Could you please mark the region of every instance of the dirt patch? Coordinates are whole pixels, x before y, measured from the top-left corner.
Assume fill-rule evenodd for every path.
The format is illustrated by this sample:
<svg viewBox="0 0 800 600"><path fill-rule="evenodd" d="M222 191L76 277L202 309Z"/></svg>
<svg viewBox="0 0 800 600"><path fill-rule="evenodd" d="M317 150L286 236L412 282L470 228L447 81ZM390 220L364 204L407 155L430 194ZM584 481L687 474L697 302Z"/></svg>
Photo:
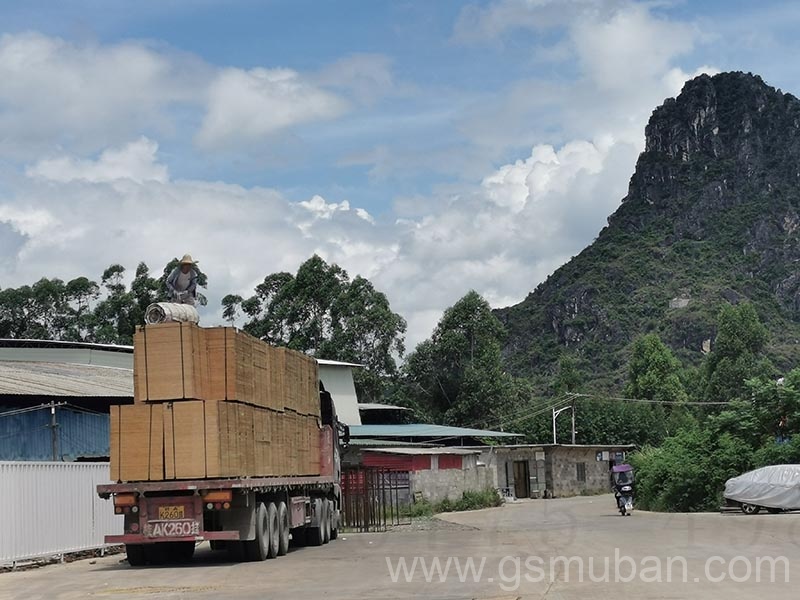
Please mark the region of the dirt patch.
<svg viewBox="0 0 800 600"><path fill-rule="evenodd" d="M431 531L442 530L477 530L477 528L444 520L437 517L422 517L413 519L411 523L393 526L387 531L392 532Z"/></svg>
<svg viewBox="0 0 800 600"><path fill-rule="evenodd" d="M0 566L0 574L15 571L22 571L36 569L54 564L75 562L77 561L98 558L103 556L119 554L124 554L125 550L123 545L106 547L104 552L98 549L67 553L63 555L58 555L45 557L38 559L32 559L18 562L14 565Z"/></svg>

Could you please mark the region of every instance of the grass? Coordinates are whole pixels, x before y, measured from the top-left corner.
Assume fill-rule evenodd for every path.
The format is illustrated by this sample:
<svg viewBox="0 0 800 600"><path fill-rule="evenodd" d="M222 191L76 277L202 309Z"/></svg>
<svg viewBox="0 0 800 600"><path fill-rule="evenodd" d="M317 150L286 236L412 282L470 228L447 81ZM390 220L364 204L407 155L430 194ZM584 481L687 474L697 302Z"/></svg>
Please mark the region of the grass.
<svg viewBox="0 0 800 600"><path fill-rule="evenodd" d="M465 491L460 499L454 501L447 498L434 504L426 499L420 500L402 509L402 514L407 517L414 518L430 517L438 513L474 510L500 506L503 501L495 488L488 488L478 491Z"/></svg>

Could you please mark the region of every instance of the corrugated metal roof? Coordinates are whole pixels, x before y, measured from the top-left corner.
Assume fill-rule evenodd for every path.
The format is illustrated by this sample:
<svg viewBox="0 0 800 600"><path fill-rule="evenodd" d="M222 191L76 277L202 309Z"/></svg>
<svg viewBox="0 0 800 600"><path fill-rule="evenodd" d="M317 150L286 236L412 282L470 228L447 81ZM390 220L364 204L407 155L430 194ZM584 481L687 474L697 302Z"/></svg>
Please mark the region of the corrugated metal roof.
<svg viewBox="0 0 800 600"><path fill-rule="evenodd" d="M385 448L369 448L368 451L372 452L401 455L471 455L480 454L482 451L475 449L467 449L456 447L401 447Z"/></svg>
<svg viewBox="0 0 800 600"><path fill-rule="evenodd" d="M368 425L350 426L350 437L365 437L369 438L392 437L427 437L431 438L486 437L521 437L520 434L477 429L425 424L405 424L401 425Z"/></svg>
<svg viewBox="0 0 800 600"><path fill-rule="evenodd" d="M395 405L382 404L378 403L359 403L358 406L359 410L401 410L406 411L410 410L409 408Z"/></svg>
<svg viewBox="0 0 800 600"><path fill-rule="evenodd" d="M93 365L44 362L0 361L0 395L16 395L70 397L133 397L133 370Z"/></svg>
<svg viewBox="0 0 800 600"><path fill-rule="evenodd" d="M365 365L360 364L340 361L324 359L316 359L318 364L324 366L343 367L356 368L360 368Z"/></svg>
<svg viewBox="0 0 800 600"><path fill-rule="evenodd" d="M366 438L351 438L349 444L352 447L361 448L384 447L409 446L418 447L429 447L430 444L415 442L407 442L399 440L382 440Z"/></svg>
<svg viewBox="0 0 800 600"><path fill-rule="evenodd" d="M93 349L126 353L133 353L133 345L124 345L84 342L79 342L55 340L45 340L22 338L0 338L0 347L9 348L66 348L73 349L77 348L86 349Z"/></svg>

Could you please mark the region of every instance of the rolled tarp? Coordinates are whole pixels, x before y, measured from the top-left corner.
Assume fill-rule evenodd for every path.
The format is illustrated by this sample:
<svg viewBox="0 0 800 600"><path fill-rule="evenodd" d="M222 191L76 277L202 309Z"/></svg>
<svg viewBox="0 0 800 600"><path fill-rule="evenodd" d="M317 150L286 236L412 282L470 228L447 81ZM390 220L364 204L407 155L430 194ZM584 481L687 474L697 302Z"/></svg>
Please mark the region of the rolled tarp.
<svg viewBox="0 0 800 600"><path fill-rule="evenodd" d="M149 305L145 312L145 320L146 324L156 324L170 322L184 322L199 323L199 314L194 306L186 304L160 302Z"/></svg>

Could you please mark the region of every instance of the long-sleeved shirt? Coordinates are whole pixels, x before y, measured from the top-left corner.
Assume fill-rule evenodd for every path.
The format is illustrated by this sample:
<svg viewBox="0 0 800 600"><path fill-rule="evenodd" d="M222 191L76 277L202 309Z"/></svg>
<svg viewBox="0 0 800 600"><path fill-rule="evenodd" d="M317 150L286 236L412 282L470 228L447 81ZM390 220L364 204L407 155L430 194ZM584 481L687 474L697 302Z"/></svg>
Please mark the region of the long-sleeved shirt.
<svg viewBox="0 0 800 600"><path fill-rule="evenodd" d="M179 293L186 291L193 297L196 297L197 273L194 269L190 269L186 275L182 273L180 265L171 272L166 281L166 285L171 297L175 297Z"/></svg>

